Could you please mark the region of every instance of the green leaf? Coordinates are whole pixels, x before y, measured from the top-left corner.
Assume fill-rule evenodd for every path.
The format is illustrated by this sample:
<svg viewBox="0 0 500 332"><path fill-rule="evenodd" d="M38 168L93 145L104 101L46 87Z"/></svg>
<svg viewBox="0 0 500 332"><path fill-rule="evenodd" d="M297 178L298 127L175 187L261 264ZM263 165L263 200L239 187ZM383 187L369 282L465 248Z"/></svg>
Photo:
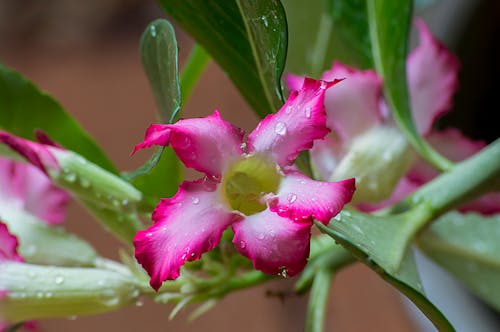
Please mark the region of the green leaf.
<svg viewBox="0 0 500 332"><path fill-rule="evenodd" d="M421 234L418 244L425 253L467 285L476 294L500 312L500 243L499 239L500 233L500 214L487 217L475 213L463 214L456 212L450 212L440 218L429 228Z"/></svg>
<svg viewBox="0 0 500 332"><path fill-rule="evenodd" d="M174 29L170 23L164 19L157 19L148 25L141 38L140 47L141 58L144 70L149 80L159 111L160 118L163 123L173 123L181 105L181 96L178 73L178 47Z"/></svg>
<svg viewBox="0 0 500 332"><path fill-rule="evenodd" d="M417 131L413 121L410 107L406 73L406 62L409 26L412 13L413 2L409 0L394 1L390 0L375 0L367 2L370 36L374 63L377 71L384 81L384 96L396 121L416 150L429 162L441 170L449 170L453 165L450 161L443 157L424 141Z"/></svg>
<svg viewBox="0 0 500 332"><path fill-rule="evenodd" d="M318 270L314 278L311 290L307 309L305 331L308 332L323 332L326 313L326 309L329 295L333 271L323 267L322 269Z"/></svg>
<svg viewBox="0 0 500 332"><path fill-rule="evenodd" d="M155 97L161 121L165 123L173 123L177 119L181 105L181 94L178 71L178 47L174 29L166 19L158 19L149 24L142 36L140 50L143 67L148 78ZM152 207L160 197L170 197L177 189L180 179L181 167L178 159L171 149L162 147L142 166L130 173L123 175L138 188L147 195L146 199Z"/></svg>
<svg viewBox="0 0 500 332"><path fill-rule="evenodd" d="M76 151L98 165L107 170L116 173L116 169L100 148L72 117L66 113L58 103L52 98L38 89L35 85L16 72L0 64L0 128L18 136L34 139L34 129L40 129L46 133L54 140L68 149Z"/></svg>
<svg viewBox="0 0 500 332"><path fill-rule="evenodd" d="M177 190L178 185L182 180L182 167L173 149L169 147L158 148L156 153L140 168L134 172L133 176L126 174L126 178L131 179L132 184L143 192L145 196L144 198L146 203L153 207L155 206L159 198L166 197L171 197Z"/></svg>
<svg viewBox="0 0 500 332"><path fill-rule="evenodd" d="M223 2L215 0L159 0L160 4L167 13L204 47L228 75L257 114L262 117L277 110L282 104L281 86L280 80L285 61L287 42L287 30L284 10L279 0L257 0L252 2L235 0L228 0Z"/></svg>
<svg viewBox="0 0 500 332"><path fill-rule="evenodd" d="M373 67L365 0L354 0L350 1L340 0L312 0L307 2L300 0L282 0L286 12L289 32L289 50L287 58L286 71L298 74L304 74L318 78L324 70L330 69L334 60L338 60L345 64L359 68L369 68Z"/></svg>
<svg viewBox="0 0 500 332"><path fill-rule="evenodd" d="M321 231L329 235L348 250L359 260L376 272L384 279L408 297L433 323L441 331L455 331L444 316L425 296L422 289L411 250L408 246L408 237L406 233L404 218L409 218L409 215L403 216L380 217L345 211L340 214L327 226L317 222L316 224Z"/></svg>
<svg viewBox="0 0 500 332"><path fill-rule="evenodd" d="M295 291L301 294L306 292L312 285L316 275L320 269L327 269L334 272L351 263L354 261L354 257L340 245L336 244L329 235L322 235L316 237L311 240L311 248L308 263L300 275L295 284Z"/></svg>

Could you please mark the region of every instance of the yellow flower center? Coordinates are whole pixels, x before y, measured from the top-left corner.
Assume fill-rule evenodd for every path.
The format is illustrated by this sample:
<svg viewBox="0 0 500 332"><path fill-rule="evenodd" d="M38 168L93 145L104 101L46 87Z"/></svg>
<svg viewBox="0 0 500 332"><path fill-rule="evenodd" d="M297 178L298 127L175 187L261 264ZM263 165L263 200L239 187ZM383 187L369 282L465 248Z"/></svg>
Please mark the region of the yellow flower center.
<svg viewBox="0 0 500 332"><path fill-rule="evenodd" d="M252 155L244 158L232 165L225 175L222 181L222 186L225 198L232 209L237 210L246 215L251 215L262 211L266 209L266 205L262 198L267 194L276 192L280 184L281 176L277 166L264 157L256 155Z"/></svg>

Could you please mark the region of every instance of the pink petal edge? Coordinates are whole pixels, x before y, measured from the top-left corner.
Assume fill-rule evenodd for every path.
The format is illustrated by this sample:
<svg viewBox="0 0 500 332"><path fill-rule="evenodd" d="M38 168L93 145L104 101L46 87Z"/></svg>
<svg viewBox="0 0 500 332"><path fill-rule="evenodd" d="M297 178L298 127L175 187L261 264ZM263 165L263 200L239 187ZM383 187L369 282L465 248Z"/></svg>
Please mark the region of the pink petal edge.
<svg viewBox="0 0 500 332"><path fill-rule="evenodd" d="M14 261L21 262L23 261L22 257L18 254L17 250L18 246L18 241L17 237L10 233L7 226L2 222L0 220L0 261Z"/></svg>
<svg viewBox="0 0 500 332"><path fill-rule="evenodd" d="M326 125L326 114L324 108L324 99L325 91L337 83L337 80L332 82L318 81L308 78L306 78L300 90L292 92L284 105L277 113L266 116L259 124L256 129L249 134L247 141L247 149L248 153L261 153L269 155L279 166L284 167L293 164L298 154L303 150L310 149L313 145L313 141L324 137L329 131Z"/></svg>
<svg viewBox="0 0 500 332"><path fill-rule="evenodd" d="M220 195L217 191L217 183L207 179L203 179L193 182L185 182L181 184L176 195L171 198L162 199L154 211L152 217L154 224L146 230L139 231L134 238L135 254L137 261L141 264L151 277L150 284L157 291L165 280L173 280L179 277L180 268L185 262L200 259L202 254L209 251L217 246L224 230L239 216L230 212L220 200Z"/></svg>
<svg viewBox="0 0 500 332"><path fill-rule="evenodd" d="M382 96L382 81L375 71L371 70L362 71L345 65L335 60L331 70L326 71L321 78L327 80L343 78L345 79L334 88L327 92L325 98L325 104L327 115L327 126L332 130L339 134L342 139L347 142L369 128L380 123L383 117L380 108L380 103Z"/></svg>
<svg viewBox="0 0 500 332"><path fill-rule="evenodd" d="M422 134L428 133L431 129L434 122L441 116L449 111L452 105L452 98L458 86L458 71L460 66L458 60L444 45L434 38L425 24L422 20L416 19L415 24L419 32L420 44L407 58L407 67L409 90L413 117L418 131Z"/></svg>
<svg viewBox="0 0 500 332"><path fill-rule="evenodd" d="M287 218L283 218L267 209L259 213L246 217L242 220L234 223L232 226L234 233L233 243L239 252L253 262L254 268L268 274L275 275L284 273L288 276L293 276L302 271L306 264L309 253L310 239L310 230L312 225L312 221L302 222L295 222Z"/></svg>
<svg viewBox="0 0 500 332"><path fill-rule="evenodd" d="M313 217L324 224L328 224L333 217L338 214L345 204L350 202L355 190L355 180L352 178L337 182L325 182L313 180L298 172L290 172L282 179L277 195L269 202L270 210L277 213L282 217L291 219L297 221L302 221L309 220Z"/></svg>
<svg viewBox="0 0 500 332"><path fill-rule="evenodd" d="M149 147L153 145L165 146L170 145L174 150L179 158L188 168L192 168L208 175L217 177L220 176L225 166L229 163L231 159L240 156L242 153L241 146L244 134L242 130L223 120L217 110L212 115L202 118L193 118L181 120L174 124L153 124L147 130L144 141L135 146L133 153L140 149Z"/></svg>
<svg viewBox="0 0 500 332"><path fill-rule="evenodd" d="M13 135L4 131L0 131L0 142L5 144L25 158L30 163L38 168L43 172L48 175L47 169L52 168L59 169L60 167L52 152L49 150L58 148L51 146L47 146L43 144L33 142Z"/></svg>

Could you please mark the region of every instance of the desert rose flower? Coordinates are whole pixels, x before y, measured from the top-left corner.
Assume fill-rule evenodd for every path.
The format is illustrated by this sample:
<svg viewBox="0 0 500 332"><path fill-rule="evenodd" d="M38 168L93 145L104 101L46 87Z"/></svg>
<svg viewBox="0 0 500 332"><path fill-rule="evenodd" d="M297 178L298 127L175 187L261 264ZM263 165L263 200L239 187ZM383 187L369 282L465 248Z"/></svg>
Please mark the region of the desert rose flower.
<svg viewBox="0 0 500 332"><path fill-rule="evenodd" d="M438 174L416 157L404 136L395 125L382 95L382 79L372 70L357 70L335 61L331 70L324 73L322 79L327 80L345 78L340 84L326 93L325 102L327 117L327 125L333 132L322 141L316 141L311 153L313 163L320 178L328 180L334 180L351 176L356 178L357 190L353 199L363 210L376 210L400 199ZM449 111L457 84L458 61L447 49L434 38L422 21L416 21L421 43L407 58L407 72L412 114L417 129L435 148L453 161L459 161L478 151L485 144L467 139L458 130L450 129L440 132L432 129L434 122L441 116ZM494 205L494 197L483 199L481 204L474 205L484 212L500 209L498 194ZM288 75L287 84L291 90L295 89L302 83L303 77Z"/></svg>
<svg viewBox="0 0 500 332"><path fill-rule="evenodd" d="M161 201L152 214L153 225L137 234L134 241L137 259L151 276L150 285L157 290L164 281L178 278L180 267L186 262L199 259L201 255L217 246L224 230L231 226L234 232L233 242L237 250L252 261L255 268L269 274L284 274L292 276L301 271L306 263L309 252L310 232L313 218L326 224L350 201L354 190L354 179L332 182L315 181L300 173L293 165L299 152L311 148L315 140L322 139L328 132L324 107L324 94L335 82L317 81L306 78L300 89L291 93L286 103L276 114L268 115L244 141L244 132L222 119L217 111L207 117L181 120L174 124L154 124L148 128L144 141L136 146L134 151L154 145L171 146L184 165L206 174L205 178L192 182L184 182L175 196Z"/></svg>

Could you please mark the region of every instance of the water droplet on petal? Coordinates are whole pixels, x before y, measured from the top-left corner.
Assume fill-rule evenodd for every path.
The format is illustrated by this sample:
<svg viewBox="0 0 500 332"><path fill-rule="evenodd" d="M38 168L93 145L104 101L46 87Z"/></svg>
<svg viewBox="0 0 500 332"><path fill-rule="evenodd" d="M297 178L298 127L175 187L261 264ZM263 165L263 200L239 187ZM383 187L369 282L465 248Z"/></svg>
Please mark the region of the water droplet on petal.
<svg viewBox="0 0 500 332"><path fill-rule="evenodd" d="M242 241L240 241L240 248L242 249L246 248L246 242Z"/></svg>
<svg viewBox="0 0 500 332"><path fill-rule="evenodd" d="M287 106L285 110L286 115L287 114L290 114L292 111L293 107L291 106Z"/></svg>
<svg viewBox="0 0 500 332"><path fill-rule="evenodd" d="M288 278L287 269L284 267L283 267L279 270L281 271L277 274L284 278Z"/></svg>
<svg viewBox="0 0 500 332"><path fill-rule="evenodd" d="M305 114L306 118L311 118L311 113L312 109L311 106L307 106L305 109Z"/></svg>
<svg viewBox="0 0 500 332"><path fill-rule="evenodd" d="M293 193L289 193L287 197L288 202L291 204L292 204L296 201L297 197L297 195Z"/></svg>
<svg viewBox="0 0 500 332"><path fill-rule="evenodd" d="M197 197L193 197L192 200L193 204L197 205L198 203L199 205L200 199Z"/></svg>
<svg viewBox="0 0 500 332"><path fill-rule="evenodd" d="M286 133L287 129L285 123L281 122L277 122L275 126L275 133L281 136L284 136Z"/></svg>
<svg viewBox="0 0 500 332"><path fill-rule="evenodd" d="M263 240L265 237L264 233L259 233L257 236L258 239Z"/></svg>

